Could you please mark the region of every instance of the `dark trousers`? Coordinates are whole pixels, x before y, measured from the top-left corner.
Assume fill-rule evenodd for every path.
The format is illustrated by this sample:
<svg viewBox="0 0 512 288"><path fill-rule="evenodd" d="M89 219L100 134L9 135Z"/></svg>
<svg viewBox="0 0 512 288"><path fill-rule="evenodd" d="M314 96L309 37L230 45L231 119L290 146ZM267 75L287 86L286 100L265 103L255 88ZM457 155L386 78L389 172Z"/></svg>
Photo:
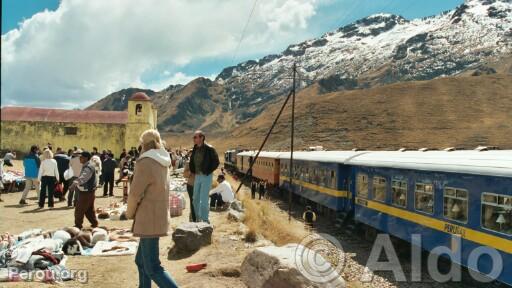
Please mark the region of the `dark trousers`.
<svg viewBox="0 0 512 288"><path fill-rule="evenodd" d="M226 203L222 200L222 196L220 194L216 193L210 196L210 207L214 207L213 208L217 207L221 207Z"/></svg>
<svg viewBox="0 0 512 288"><path fill-rule="evenodd" d="M84 215L90 223L93 228L98 226L98 222L96 218L95 210L94 206L95 196L95 191L88 192L80 191L75 191L75 193L79 193L77 204L75 208L75 227L82 229Z"/></svg>
<svg viewBox="0 0 512 288"><path fill-rule="evenodd" d="M187 191L189 196L190 202L190 210L191 208L190 217L192 222L196 222L195 210L194 209L193 202L193 198L194 186L192 185L187 184Z"/></svg>
<svg viewBox="0 0 512 288"><path fill-rule="evenodd" d="M113 196L114 180L114 176L113 174L111 175L103 175L103 182L104 180L103 189L103 196L105 196L107 195L107 191L110 196Z"/></svg>
<svg viewBox="0 0 512 288"><path fill-rule="evenodd" d="M50 176L42 176L41 181L41 188L39 198L39 207L44 207L45 202L47 194L48 194L48 207L53 207L54 205L54 192L55 186L57 182L56 177Z"/></svg>
<svg viewBox="0 0 512 288"><path fill-rule="evenodd" d="M139 274L139 288L151 288L151 282L153 281L159 287L173 288L178 286L175 281L171 276L161 265L159 258L159 238L140 238L139 244L135 259Z"/></svg>
<svg viewBox="0 0 512 288"><path fill-rule="evenodd" d="M251 198L254 199L255 199L256 193L256 189L254 188L255 189L251 189Z"/></svg>
<svg viewBox="0 0 512 288"><path fill-rule="evenodd" d="M260 189L259 192L259 199L260 201L263 197L264 199L265 194L265 190Z"/></svg>

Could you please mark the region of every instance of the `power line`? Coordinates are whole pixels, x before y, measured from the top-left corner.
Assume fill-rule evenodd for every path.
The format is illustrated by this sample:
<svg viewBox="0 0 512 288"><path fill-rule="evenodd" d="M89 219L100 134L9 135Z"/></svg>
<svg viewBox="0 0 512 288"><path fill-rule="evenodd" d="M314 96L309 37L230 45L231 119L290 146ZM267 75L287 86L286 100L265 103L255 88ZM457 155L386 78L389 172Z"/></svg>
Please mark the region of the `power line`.
<svg viewBox="0 0 512 288"><path fill-rule="evenodd" d="M234 66L235 66L235 62L234 64L237 55L245 34L249 23L255 10L256 5L258 1L259 0L255 0L254 2L248 18L243 29L237 46L234 53L232 61L233 65Z"/></svg>

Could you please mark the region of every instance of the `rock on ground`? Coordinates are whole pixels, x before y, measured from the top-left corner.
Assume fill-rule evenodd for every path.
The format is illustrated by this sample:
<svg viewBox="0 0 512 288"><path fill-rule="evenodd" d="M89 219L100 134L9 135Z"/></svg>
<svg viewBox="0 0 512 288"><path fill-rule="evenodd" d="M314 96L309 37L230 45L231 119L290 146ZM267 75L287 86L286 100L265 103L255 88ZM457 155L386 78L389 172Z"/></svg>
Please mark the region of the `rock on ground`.
<svg viewBox="0 0 512 288"><path fill-rule="evenodd" d="M227 216L228 220L229 220L237 222L243 222L244 218L245 218L245 214L241 212L231 209L228 212Z"/></svg>
<svg viewBox="0 0 512 288"><path fill-rule="evenodd" d="M192 222L187 222L179 225L172 234L172 238L175 244L177 249L183 251L195 251L199 250L202 246L210 245L212 241L213 226L207 223L201 222L196 223Z"/></svg>
<svg viewBox="0 0 512 288"><path fill-rule="evenodd" d="M240 212L244 212L244 210L242 202L238 200L234 200L230 205L230 208L236 211Z"/></svg>
<svg viewBox="0 0 512 288"><path fill-rule="evenodd" d="M270 287L293 288L298 287L302 288L311 287L333 287L342 288L346 287L345 281L331 265L319 254L299 244L288 244L282 247L270 246L257 248L245 257L241 267L241 277L245 284L250 288Z"/></svg>

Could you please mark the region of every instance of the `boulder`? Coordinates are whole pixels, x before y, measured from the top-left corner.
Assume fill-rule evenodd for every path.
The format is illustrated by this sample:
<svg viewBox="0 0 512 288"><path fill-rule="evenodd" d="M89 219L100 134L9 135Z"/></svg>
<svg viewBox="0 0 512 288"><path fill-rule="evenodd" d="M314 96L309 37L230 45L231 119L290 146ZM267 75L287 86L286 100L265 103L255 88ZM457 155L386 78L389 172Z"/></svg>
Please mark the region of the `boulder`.
<svg viewBox="0 0 512 288"><path fill-rule="evenodd" d="M227 216L228 220L230 220L236 222L243 222L243 221L245 218L245 214L241 212L231 209L229 209Z"/></svg>
<svg viewBox="0 0 512 288"><path fill-rule="evenodd" d="M235 200L230 204L230 208L236 211L240 212L244 212L244 209L241 201L237 200Z"/></svg>
<svg viewBox="0 0 512 288"><path fill-rule="evenodd" d="M179 225L172 234L172 238L174 242L177 249L181 251L196 251L203 247L211 244L212 240L213 225L203 222L193 223L195 222L187 222Z"/></svg>
<svg viewBox="0 0 512 288"><path fill-rule="evenodd" d="M308 287L331 287L342 288L346 287L345 281L340 276L334 267L319 254L314 251L299 244L289 244L281 247L271 246L257 248L247 255L244 260L241 267L241 277L243 281L249 288L272 287L290 288L295 287L305 288Z"/></svg>

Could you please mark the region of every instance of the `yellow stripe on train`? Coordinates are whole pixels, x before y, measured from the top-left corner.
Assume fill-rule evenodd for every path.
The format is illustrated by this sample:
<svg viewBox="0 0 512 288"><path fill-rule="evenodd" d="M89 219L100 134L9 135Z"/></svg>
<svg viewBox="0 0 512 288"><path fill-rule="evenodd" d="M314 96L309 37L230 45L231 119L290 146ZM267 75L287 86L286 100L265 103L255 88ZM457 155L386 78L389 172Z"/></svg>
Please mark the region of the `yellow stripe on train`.
<svg viewBox="0 0 512 288"><path fill-rule="evenodd" d="M492 247L507 253L512 254L512 241L489 234L464 227L423 215L394 207L374 201L356 197L356 204L399 218L425 226L433 229L451 234L458 235L463 238L485 246Z"/></svg>
<svg viewBox="0 0 512 288"><path fill-rule="evenodd" d="M331 196L338 197L346 198L349 194L348 191L338 190L333 189L325 187L310 183L300 180L294 178L293 181L295 183L306 188L317 191L321 193L327 194ZM289 177L280 175L280 179L284 181L289 181Z"/></svg>

